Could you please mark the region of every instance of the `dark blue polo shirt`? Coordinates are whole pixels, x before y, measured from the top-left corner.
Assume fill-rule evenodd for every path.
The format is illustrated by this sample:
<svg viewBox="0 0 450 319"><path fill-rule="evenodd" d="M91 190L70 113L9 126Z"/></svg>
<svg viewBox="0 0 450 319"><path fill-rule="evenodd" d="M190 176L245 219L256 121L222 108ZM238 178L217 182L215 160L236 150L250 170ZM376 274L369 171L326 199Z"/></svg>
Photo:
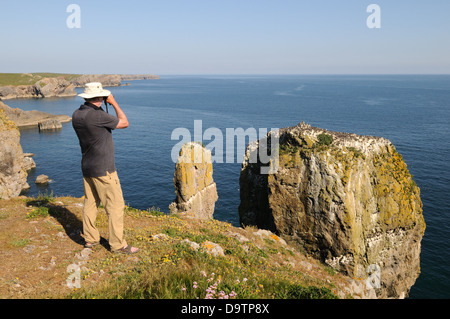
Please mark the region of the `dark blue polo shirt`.
<svg viewBox="0 0 450 319"><path fill-rule="evenodd" d="M84 177L95 177L106 176L108 171L110 173L116 171L115 162L115 156L114 145L112 137L112 132L117 126L119 122L118 118L107 113L101 108L87 102L74 112L72 116L72 125L78 137L81 148L82 156L82 172Z"/></svg>

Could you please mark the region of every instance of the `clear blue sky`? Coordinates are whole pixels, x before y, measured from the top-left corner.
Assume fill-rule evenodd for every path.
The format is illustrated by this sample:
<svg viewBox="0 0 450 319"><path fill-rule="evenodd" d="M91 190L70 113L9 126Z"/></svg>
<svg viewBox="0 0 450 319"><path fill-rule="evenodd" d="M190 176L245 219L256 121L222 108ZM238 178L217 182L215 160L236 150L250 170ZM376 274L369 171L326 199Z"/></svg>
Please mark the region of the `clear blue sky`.
<svg viewBox="0 0 450 319"><path fill-rule="evenodd" d="M168 0L128 1L83 0L23 1L2 1L0 9L0 72L29 72L112 73L199 74L337 74L386 73L450 73L450 0L250 0ZM369 29L366 24L368 4L377 3L381 9L381 29ZM69 29L65 23L70 14L66 12L67 6L73 3L81 7L81 29Z"/></svg>

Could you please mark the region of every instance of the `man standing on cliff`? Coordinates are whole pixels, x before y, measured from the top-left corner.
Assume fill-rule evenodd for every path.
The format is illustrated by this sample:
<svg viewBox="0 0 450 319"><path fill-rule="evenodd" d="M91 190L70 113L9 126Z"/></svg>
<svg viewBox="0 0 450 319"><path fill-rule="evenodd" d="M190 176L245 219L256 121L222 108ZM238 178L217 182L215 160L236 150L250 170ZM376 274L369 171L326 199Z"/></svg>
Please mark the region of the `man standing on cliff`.
<svg viewBox="0 0 450 319"><path fill-rule="evenodd" d="M95 222L98 212L98 207L101 202L104 206L109 219L109 243L112 251L128 254L136 253L139 249L128 245L123 237L123 222L125 205L121 187L115 165L114 143L112 137L112 130L127 128L129 124L126 116L114 98L110 91L103 89L101 83L94 82L85 84L85 92L78 95L85 99L85 103L73 113L72 120L73 127L78 137L82 153L82 168L85 196L83 214L83 233L85 240L85 247L90 248L100 243L100 234L95 226ZM101 107L105 97L107 103L111 104L115 110L117 117L106 113Z"/></svg>

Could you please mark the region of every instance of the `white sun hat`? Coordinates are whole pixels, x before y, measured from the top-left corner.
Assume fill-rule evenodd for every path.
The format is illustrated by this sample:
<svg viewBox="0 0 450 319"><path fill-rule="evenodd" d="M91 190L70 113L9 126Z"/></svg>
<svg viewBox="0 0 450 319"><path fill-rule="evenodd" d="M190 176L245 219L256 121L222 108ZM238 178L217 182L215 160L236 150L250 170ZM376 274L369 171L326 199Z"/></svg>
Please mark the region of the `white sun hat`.
<svg viewBox="0 0 450 319"><path fill-rule="evenodd" d="M83 98L88 99L96 97L105 97L110 96L111 92L107 90L104 90L101 83L99 82L91 82L85 84L84 92L77 95Z"/></svg>

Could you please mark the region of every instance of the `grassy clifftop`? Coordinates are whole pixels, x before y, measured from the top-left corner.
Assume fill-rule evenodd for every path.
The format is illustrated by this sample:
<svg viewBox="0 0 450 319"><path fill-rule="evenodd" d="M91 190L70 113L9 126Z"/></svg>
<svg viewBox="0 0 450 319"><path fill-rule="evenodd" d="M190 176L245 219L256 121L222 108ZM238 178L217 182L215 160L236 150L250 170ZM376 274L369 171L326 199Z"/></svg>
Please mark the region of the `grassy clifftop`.
<svg viewBox="0 0 450 319"><path fill-rule="evenodd" d="M79 74L74 74L52 73L0 73L0 86L6 86L10 85L14 86L25 85L33 85L40 80L44 78L62 77L68 81L70 81L80 76Z"/></svg>
<svg viewBox="0 0 450 319"><path fill-rule="evenodd" d="M153 209L145 211L127 208L125 216L125 235L128 243L140 247L140 253L130 256L111 253L108 248L106 239L92 249L83 249L81 234L82 199L69 197L55 198L41 195L38 199L24 197L0 201L0 250L2 257L2 266L0 270L0 298L156 298L160 299L187 298L283 298L344 298L350 296L349 287L359 283L357 279L351 279L333 271L328 267L295 251L276 235L252 227L238 228L216 220L199 220L165 214ZM103 238L108 238L106 213L100 212L97 223ZM71 289L66 283L72 271L73 279L78 268L80 281L77 289L75 280Z"/></svg>

